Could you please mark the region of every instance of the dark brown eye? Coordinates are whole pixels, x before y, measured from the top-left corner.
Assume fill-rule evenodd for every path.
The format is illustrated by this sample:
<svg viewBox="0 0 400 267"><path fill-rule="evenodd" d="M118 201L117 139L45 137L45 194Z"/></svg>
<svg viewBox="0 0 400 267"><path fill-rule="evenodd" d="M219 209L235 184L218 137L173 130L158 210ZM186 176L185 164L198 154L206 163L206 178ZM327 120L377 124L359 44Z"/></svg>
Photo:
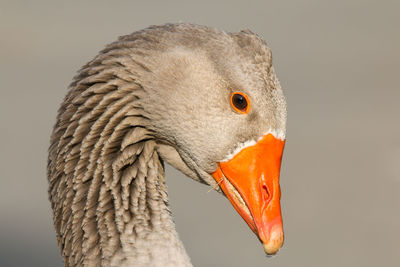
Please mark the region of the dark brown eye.
<svg viewBox="0 0 400 267"><path fill-rule="evenodd" d="M231 104L232 106L235 110L236 111L243 114L247 114L249 111L250 103L247 96L244 94L240 92L234 92L231 97Z"/></svg>

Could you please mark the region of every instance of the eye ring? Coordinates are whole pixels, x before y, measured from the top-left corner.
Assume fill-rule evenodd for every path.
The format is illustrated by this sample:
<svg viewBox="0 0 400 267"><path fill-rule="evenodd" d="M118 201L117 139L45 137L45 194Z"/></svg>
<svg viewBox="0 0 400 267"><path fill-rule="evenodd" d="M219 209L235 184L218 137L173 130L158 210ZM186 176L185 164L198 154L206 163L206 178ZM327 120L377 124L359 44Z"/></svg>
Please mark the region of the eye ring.
<svg viewBox="0 0 400 267"><path fill-rule="evenodd" d="M250 110L250 103L249 99L246 94L245 94L241 92L233 92L230 99L231 105L235 111L241 114L247 114Z"/></svg>

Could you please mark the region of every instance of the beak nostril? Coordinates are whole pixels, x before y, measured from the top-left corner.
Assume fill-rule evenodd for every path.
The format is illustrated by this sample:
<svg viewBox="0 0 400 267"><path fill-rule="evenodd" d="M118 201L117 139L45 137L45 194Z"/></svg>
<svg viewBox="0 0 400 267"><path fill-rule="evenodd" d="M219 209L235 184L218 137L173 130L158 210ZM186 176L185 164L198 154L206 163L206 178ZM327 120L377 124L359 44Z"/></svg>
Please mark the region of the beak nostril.
<svg viewBox="0 0 400 267"><path fill-rule="evenodd" d="M266 185L262 185L262 193L264 201L269 202L271 196L269 191Z"/></svg>

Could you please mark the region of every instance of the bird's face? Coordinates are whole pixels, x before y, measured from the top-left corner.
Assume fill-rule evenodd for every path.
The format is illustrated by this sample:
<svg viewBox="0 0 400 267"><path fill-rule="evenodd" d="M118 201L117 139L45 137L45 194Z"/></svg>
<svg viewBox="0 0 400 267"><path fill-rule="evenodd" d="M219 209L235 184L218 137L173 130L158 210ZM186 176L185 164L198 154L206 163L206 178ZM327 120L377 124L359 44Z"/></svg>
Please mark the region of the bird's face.
<svg viewBox="0 0 400 267"><path fill-rule="evenodd" d="M261 241L267 254L275 254L283 244L283 232L280 205L280 195L279 178L281 159L285 141L286 103L280 86L270 62L270 54L268 48L262 47L264 54L258 51L250 52L235 43L235 47L216 49L221 53L209 53L202 49L192 50L184 48L175 48L163 54L158 68L153 70L153 78L148 80L147 89L153 95L143 102L144 108L148 113L160 141L173 147L179 153L179 158L169 162L180 169L182 163L193 172L192 178L198 179L222 190L234 207Z"/></svg>

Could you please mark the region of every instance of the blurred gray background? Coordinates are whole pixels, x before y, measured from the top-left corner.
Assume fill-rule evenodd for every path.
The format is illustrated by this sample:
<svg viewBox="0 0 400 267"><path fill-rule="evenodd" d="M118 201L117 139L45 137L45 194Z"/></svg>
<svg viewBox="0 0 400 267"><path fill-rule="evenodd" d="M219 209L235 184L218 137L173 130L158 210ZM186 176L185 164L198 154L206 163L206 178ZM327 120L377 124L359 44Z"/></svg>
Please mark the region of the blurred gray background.
<svg viewBox="0 0 400 267"><path fill-rule="evenodd" d="M55 121L56 111L75 72L101 49L118 37L154 24L182 21L208 25L230 31L248 28L262 36L272 48L275 66L288 100L288 125L287 140L281 176L282 202L286 238L284 248L274 258L266 258L258 240L227 200L220 195L189 179L168 166L167 173L170 200L178 231L195 266L333 266L400 266L400 120L400 30L400 1L129 1L0 1L0 141L0 266L63 266L53 229L50 206L47 197L46 164L50 132Z"/></svg>

